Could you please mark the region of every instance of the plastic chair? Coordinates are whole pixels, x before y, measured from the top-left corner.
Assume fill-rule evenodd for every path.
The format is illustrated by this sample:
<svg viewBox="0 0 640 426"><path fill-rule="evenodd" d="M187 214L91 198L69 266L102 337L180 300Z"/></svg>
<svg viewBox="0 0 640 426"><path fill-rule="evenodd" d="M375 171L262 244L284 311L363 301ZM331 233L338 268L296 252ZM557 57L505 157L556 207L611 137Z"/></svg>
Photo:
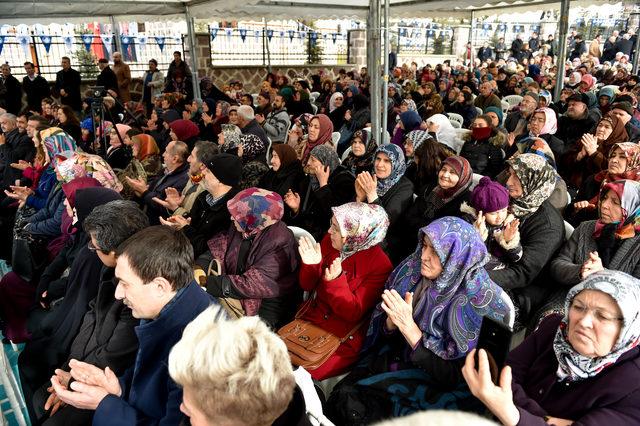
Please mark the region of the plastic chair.
<svg viewBox="0 0 640 426"><path fill-rule="evenodd" d="M510 104L507 102L503 100L501 100L501 107L503 114L503 116L506 116L507 111L508 112L510 108Z"/></svg>
<svg viewBox="0 0 640 426"><path fill-rule="evenodd" d="M311 92L309 96L310 101L312 104L316 102L317 98L321 95L320 94L319 92Z"/></svg>
<svg viewBox="0 0 640 426"><path fill-rule="evenodd" d="M483 175L477 174L478 173L473 173L472 180L472 182L469 189L470 191L474 189L479 183Z"/></svg>
<svg viewBox="0 0 640 426"><path fill-rule="evenodd" d="M342 155L341 160L342 163L348 156L351 153L352 149L350 145L344 152Z"/></svg>
<svg viewBox="0 0 640 426"><path fill-rule="evenodd" d="M574 231L574 227L569 223L566 221L564 221L564 227L565 237L565 241L569 240L571 237Z"/></svg>
<svg viewBox="0 0 640 426"><path fill-rule="evenodd" d="M316 104L312 103L311 102L312 111L313 109L313 114L316 115L318 111L318 106Z"/></svg>
<svg viewBox="0 0 640 426"><path fill-rule="evenodd" d="M289 143L288 142L289 132L293 127L295 124L294 120L293 122L292 120L289 125L285 134L285 138L283 142L285 144Z"/></svg>
<svg viewBox="0 0 640 426"><path fill-rule="evenodd" d="M476 106L477 115L479 116L484 114L483 110L481 108L477 107Z"/></svg>
<svg viewBox="0 0 640 426"><path fill-rule="evenodd" d="M510 95L503 98L503 101L507 102L509 105L509 110L511 110L516 106L520 104L520 103L523 99L523 97L519 95Z"/></svg>
<svg viewBox="0 0 640 426"><path fill-rule="evenodd" d="M294 372L296 383L302 392L305 403L306 414L310 423L315 426L333 426L333 424L323 413L321 398L318 395L314 382L308 371L302 367L298 367Z"/></svg>
<svg viewBox="0 0 640 426"><path fill-rule="evenodd" d="M272 145L272 141L268 136L267 139L269 143L265 154L267 165L271 164L270 163L271 151Z"/></svg>
<svg viewBox="0 0 640 426"><path fill-rule="evenodd" d="M512 331L515 323L515 318L516 314L515 307L512 300L506 292L502 291L501 294L501 298L505 304L509 309L509 317L505 319L507 323L504 325L508 325L509 329Z"/></svg>
<svg viewBox="0 0 640 426"><path fill-rule="evenodd" d="M336 145L337 147L338 141L339 141L341 136L340 132L333 132L332 135L332 141L335 147Z"/></svg>
<svg viewBox="0 0 640 426"><path fill-rule="evenodd" d="M257 99L259 94L255 93L257 94L251 94L251 95L253 99L253 105L256 106L258 105Z"/></svg>
<svg viewBox="0 0 640 426"><path fill-rule="evenodd" d="M306 237L310 239L314 245L316 242L313 236L306 230L302 228L293 226L288 226L288 227L292 232L297 241L299 241L301 237Z"/></svg>
<svg viewBox="0 0 640 426"><path fill-rule="evenodd" d="M461 128L463 124L464 120L463 118L460 114L454 113L447 113L447 116L452 124L454 128Z"/></svg>

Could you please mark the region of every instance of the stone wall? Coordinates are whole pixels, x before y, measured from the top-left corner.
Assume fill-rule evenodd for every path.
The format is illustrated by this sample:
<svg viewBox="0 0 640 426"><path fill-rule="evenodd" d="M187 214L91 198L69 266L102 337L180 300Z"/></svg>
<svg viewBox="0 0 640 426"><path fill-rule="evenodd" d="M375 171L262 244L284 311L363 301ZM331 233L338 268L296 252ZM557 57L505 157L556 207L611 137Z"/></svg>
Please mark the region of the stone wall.
<svg viewBox="0 0 640 426"><path fill-rule="evenodd" d="M351 30L349 34L349 53L348 62L351 64L355 64L358 68L365 67L367 63L367 47L366 30Z"/></svg>

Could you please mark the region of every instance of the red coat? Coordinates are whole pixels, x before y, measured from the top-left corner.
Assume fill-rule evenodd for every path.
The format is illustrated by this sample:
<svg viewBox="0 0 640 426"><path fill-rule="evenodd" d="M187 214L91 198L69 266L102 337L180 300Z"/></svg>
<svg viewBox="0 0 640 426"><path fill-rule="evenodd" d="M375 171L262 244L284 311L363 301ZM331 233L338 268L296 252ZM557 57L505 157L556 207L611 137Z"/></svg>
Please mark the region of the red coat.
<svg viewBox="0 0 640 426"><path fill-rule="evenodd" d="M340 253L332 247L328 233L321 242L323 258L321 263L316 265L301 264L299 275L300 286L306 291L316 290L316 297L304 312L301 318L309 321L342 338L363 319L365 320L361 327L320 367L309 372L315 380L319 380L341 374L358 359L358 355L362 346L372 308L379 302L386 281L393 268L391 262L379 245L354 254L342 262L343 274L331 281L324 281L323 276L325 270Z"/></svg>

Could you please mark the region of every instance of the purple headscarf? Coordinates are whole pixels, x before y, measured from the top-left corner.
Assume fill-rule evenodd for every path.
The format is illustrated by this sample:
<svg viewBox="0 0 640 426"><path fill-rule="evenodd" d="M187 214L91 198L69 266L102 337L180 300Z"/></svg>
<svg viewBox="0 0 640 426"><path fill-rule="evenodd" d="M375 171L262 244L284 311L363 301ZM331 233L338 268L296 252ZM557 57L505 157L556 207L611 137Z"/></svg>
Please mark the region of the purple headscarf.
<svg viewBox="0 0 640 426"><path fill-rule="evenodd" d="M463 357L476 346L483 315L489 317L500 323L508 324L509 310L501 296L503 290L491 280L483 267L488 261L487 249L473 226L461 219L453 217L444 217L433 222L419 231L419 243L415 252L401 263L388 278L385 289L395 289L403 298L407 291L413 292L424 279L425 289L414 303L413 317L423 333L422 345L443 359L457 359ZM440 275L432 281L421 276L421 256L424 236L429 239L441 262L443 269ZM366 347L371 346L385 320L384 312L379 304L373 314L371 323L368 330Z"/></svg>

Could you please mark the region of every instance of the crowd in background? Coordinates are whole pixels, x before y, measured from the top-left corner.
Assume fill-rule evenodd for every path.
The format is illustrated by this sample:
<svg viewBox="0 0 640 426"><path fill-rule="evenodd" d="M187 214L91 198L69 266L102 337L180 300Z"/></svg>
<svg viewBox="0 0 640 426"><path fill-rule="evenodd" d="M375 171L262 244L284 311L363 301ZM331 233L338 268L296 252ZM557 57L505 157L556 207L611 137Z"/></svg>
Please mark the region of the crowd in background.
<svg viewBox="0 0 640 426"><path fill-rule="evenodd" d="M83 94L81 77L66 57L52 87L28 62L22 84L2 65L0 114L0 231L3 240L0 255L13 269L0 279L0 317L5 340L25 344L19 358L20 381L32 424L180 424L185 414L194 425L312 425L284 331L296 320L336 337L339 344L318 364L307 368L321 395L325 414L336 424L368 424L421 411L444 409L487 414L505 425L636 424L640 421L640 338L640 77L630 73L634 31L586 43L578 33L570 35L567 61L556 60L557 44L551 36L543 42L535 32L526 44L518 35L508 50L503 42L474 51L470 44L458 60L420 68L415 62L392 68L381 138L371 131L371 69L343 70L299 77L269 72L254 95L244 90L248 82L199 79L199 93L192 92L194 75L177 51L165 76L151 59L139 95L131 92L131 74L120 53L99 61L97 87ZM529 336L509 354L504 370L490 372L486 351L475 348L483 318ZM564 84L559 100L552 98L559 71ZM342 379L324 396L322 385L337 377Z"/></svg>

